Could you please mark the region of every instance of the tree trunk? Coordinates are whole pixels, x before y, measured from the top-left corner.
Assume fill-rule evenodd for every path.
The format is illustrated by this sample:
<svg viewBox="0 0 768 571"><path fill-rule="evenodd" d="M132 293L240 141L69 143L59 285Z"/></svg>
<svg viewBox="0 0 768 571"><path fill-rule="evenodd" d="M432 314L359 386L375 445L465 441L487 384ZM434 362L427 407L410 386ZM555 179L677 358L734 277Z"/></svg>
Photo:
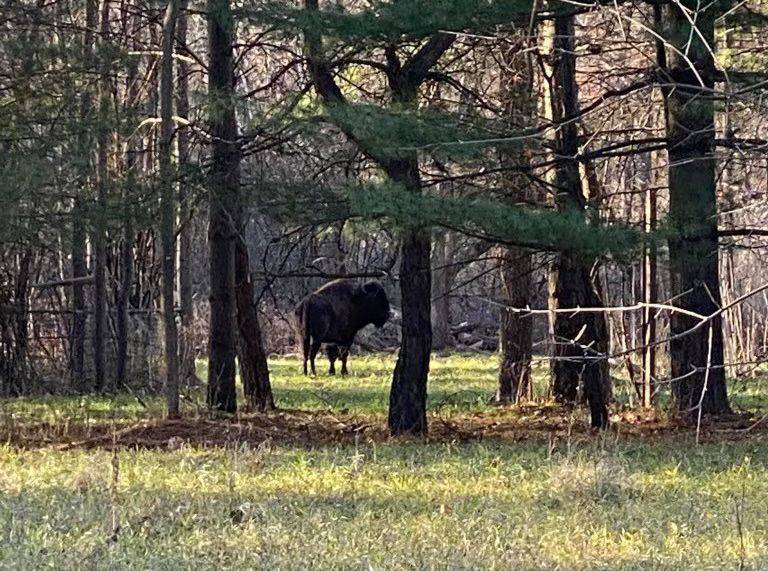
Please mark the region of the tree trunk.
<svg viewBox="0 0 768 571"><path fill-rule="evenodd" d="M124 387L127 381L128 357L129 323L128 311L133 281L134 247L133 206L131 202L136 180L136 171L139 165L136 137L129 137L125 154L126 181L123 187L122 195L124 214L122 237L119 251L120 285L117 299L116 318L117 351L116 360L116 380L119 388ZM139 86L137 79L138 73L138 60L132 59L129 66L127 75L126 106L130 109L137 105ZM126 26L133 38L132 49L139 51L140 44L138 39L140 20L138 16L125 12Z"/></svg>
<svg viewBox="0 0 768 571"><path fill-rule="evenodd" d="M88 275L86 248L86 233L82 203L79 197L74 200L72 212L72 277L76 280L73 284L72 297L72 307L73 313L71 329L71 356L70 368L73 385L80 388L84 388L85 364L85 344L87 320L86 296L83 282L78 280Z"/></svg>
<svg viewBox="0 0 768 571"><path fill-rule="evenodd" d="M179 405L178 344L178 337L175 313L175 278L176 268L175 229L176 212L172 158L173 130L173 56L175 27L178 10L178 0L169 0L163 22L160 98L161 102L161 129L159 151L159 158L161 187L161 226L163 289L163 317L164 321L166 380L165 385L167 412L168 418L178 418L180 414Z"/></svg>
<svg viewBox="0 0 768 571"><path fill-rule="evenodd" d="M94 221L93 241L94 247L94 277L93 294L94 316L93 352L94 366L94 389L99 392L106 390L106 357L105 353L107 328L106 258L107 254L107 205L110 182L109 178L108 163L110 140L110 131L109 122L111 90L109 69L111 64L105 56L100 64L99 106L97 132L96 180L96 210ZM100 49L105 52L110 49L109 42L109 34L110 0L104 0L101 10L100 39Z"/></svg>
<svg viewBox="0 0 768 571"><path fill-rule="evenodd" d="M516 402L523 395L528 393L530 382L532 351L532 326L531 319L523 314L510 312L502 308L500 326L500 340L501 362L496 400L501 403ZM503 258L501 273L505 292L506 302L513 307L524 307L528 305L531 291L531 253L527 249L503 248Z"/></svg>
<svg viewBox="0 0 768 571"><path fill-rule="evenodd" d="M28 247L21 252L14 254L12 249L5 249L3 253L9 258L9 264L4 268L10 272L6 277L11 278L11 273L15 274L13 279L0 281L0 396L20 396L25 393L28 376L28 330L29 310L28 306L30 267L32 252Z"/></svg>
<svg viewBox="0 0 768 571"><path fill-rule="evenodd" d="M430 317L431 296L430 237L428 230L420 227L407 227L402 230L400 281L402 301L402 340L391 388L388 424L391 434L426 433L426 394L432 336ZM429 71L454 42L455 35L439 33L431 37L417 50L405 64L401 63L393 46L387 47L388 79L394 103L404 107L415 107L419 87ZM305 29L305 46L307 50L309 72L315 88L327 105L347 105L346 98L337 84L322 52L322 34L316 29ZM412 153L400 158L392 159L373 145L362 144L353 131L345 130L385 171L391 180L400 184L410 192L421 192L417 154ZM305 7L310 11L318 11L318 0L305 0Z"/></svg>
<svg viewBox="0 0 768 571"><path fill-rule="evenodd" d="M502 63L501 88L505 123L512 133L532 127L535 117L535 100L533 94L533 66L530 55L527 51L529 40L526 33L510 34L502 52ZM500 316L500 343L501 361L496 401L502 403L515 402L532 388L530 383L532 352L532 320L523 314L511 312L502 308ZM524 248L501 247L501 277L507 304L512 307L524 307L529 304L531 291L532 253ZM503 165L512 169L504 175L509 197L513 201L532 201L536 198L526 177L520 175L518 169L530 165L531 149L526 148L520 153L502 152L500 158Z"/></svg>
<svg viewBox="0 0 768 571"><path fill-rule="evenodd" d="M433 336L433 349L442 350L454 345L453 338L450 327L450 291L455 273L450 265L452 260L450 241L447 231L437 231L434 235L433 243L434 261L434 268L432 277L434 293L431 316Z"/></svg>
<svg viewBox="0 0 768 571"><path fill-rule="evenodd" d="M180 379L191 386L196 379L195 362L196 356L191 337L195 317L194 312L192 278L192 239L193 223L186 181L186 169L190 160L190 141L189 128L181 123L177 128L178 163L181 176L179 183L179 217L181 226L179 232L179 289L181 328L179 341L180 365ZM189 65L183 58L178 61L176 89L177 113L180 118L188 119L190 109L189 102ZM177 40L179 45L184 46L187 41L187 0L181 0L177 24Z"/></svg>
<svg viewBox="0 0 768 571"><path fill-rule="evenodd" d="M72 276L74 280L73 286L72 303L73 314L71 330L71 345L70 368L73 385L81 389L85 389L85 346L87 318L86 296L84 286L80 278L87 277L88 271L86 240L87 242L86 217L83 198L75 195L72 211ZM80 106L80 115L84 127L79 137L79 146L84 152L87 176L83 177L86 181L90 180L91 155L92 151L90 135L87 124L92 112L93 98L90 89L84 88L81 95ZM98 5L96 0L87 0L86 5L86 19L83 40L83 60L87 66L94 66L94 33L98 24Z"/></svg>
<svg viewBox="0 0 768 571"><path fill-rule="evenodd" d="M234 26L229 0L208 0L207 7L208 19L210 120L212 157L209 181L210 304L209 359L207 403L211 409L232 413L236 412L235 357L236 353L235 318L235 248L236 230L234 222L238 206L240 152L237 140L237 126L234 105L234 79L233 42Z"/></svg>
<svg viewBox="0 0 768 571"><path fill-rule="evenodd" d="M605 427L608 421L605 393L608 382L605 373L607 368L594 358L607 353L607 325L603 313L556 313L554 326L555 344L554 380L553 391L558 402L572 403L576 401L579 382L583 383L584 392L590 407L592 426ZM555 18L551 101L553 119L559 122L578 114L578 88L575 75L574 16L564 16ZM592 262L573 252L563 251L558 262L555 295L559 309L602 305L592 285L590 273ZM584 217L586 204L578 162L574 160L561 160L555 168L556 205L560 213ZM559 127L556 142L556 155L562 158L575 157L578 153L578 135L575 122L571 119Z"/></svg>
<svg viewBox="0 0 768 571"><path fill-rule="evenodd" d="M430 238L428 230L423 228L410 227L403 230L401 246L400 282L402 305L402 341L393 377L389 403L388 426L392 434L424 434L427 430L426 408L427 386L432 336L430 316L431 295ZM418 162L415 156L408 159L394 161L388 166L387 171L391 179L402 184L411 192L420 192L421 187L418 170Z"/></svg>
<svg viewBox="0 0 768 571"><path fill-rule="evenodd" d="M245 227L241 220L239 227L241 231L236 243L235 278L238 332L238 358L245 399L250 410L271 410L275 408L269 375L269 370L258 318L258 309L254 299L254 288L250 273L248 249L243 239Z"/></svg>
<svg viewBox="0 0 768 571"><path fill-rule="evenodd" d="M712 51L715 44L714 23L718 14L713 9L699 10L696 2L684 0L681 6L668 5L669 41L677 50L668 50L669 75L674 87L668 91L669 215L676 233L669 241L672 294L675 306L704 315L712 315L721 306L718 258L716 181L714 149L715 129L712 93L715 67ZM671 317L671 336L670 350L673 393L678 411L685 414L696 411L701 400L701 412L708 414L730 413L723 364L722 322L719 316L690 334L686 334L699 320L674 311ZM688 61L679 55L678 50L687 54ZM692 32L691 21L695 22L696 32Z"/></svg>

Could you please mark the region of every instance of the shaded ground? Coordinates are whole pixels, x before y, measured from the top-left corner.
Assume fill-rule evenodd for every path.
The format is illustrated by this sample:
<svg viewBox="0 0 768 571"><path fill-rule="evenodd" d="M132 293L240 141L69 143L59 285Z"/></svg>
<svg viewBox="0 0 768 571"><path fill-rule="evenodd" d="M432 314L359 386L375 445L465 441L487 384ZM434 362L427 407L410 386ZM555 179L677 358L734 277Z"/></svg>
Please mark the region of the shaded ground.
<svg viewBox="0 0 768 571"><path fill-rule="evenodd" d="M212 418L204 413L202 391L185 393L186 418L179 421L163 421L163 401L155 395L142 395L139 391L110 397L50 397L10 400L0 403L0 441L21 448L106 448L113 447L170 448L186 445L198 447L214 446L257 445L266 441L306 447L331 443L378 442L387 441L386 414L392 359L390 355L353 356L350 377L304 377L295 358L273 359L270 364L276 397L281 410L264 414L240 414L232 418ZM502 407L488 404L495 389L497 366L495 355L458 355L433 358L429 391L430 442L473 441L496 439L501 441L595 439L645 439L672 438L705 441L763 440L768 432L768 388L763 381L731 382L732 399L739 414L715 424L705 418L700 427L686 425L668 417L662 410L644 411L632 408L625 386L617 381L615 409L626 409L613 414L611 428L601 435L589 428L584 408L566 409L547 401L547 374L544 368L534 370L534 394L538 402Z"/></svg>
<svg viewBox="0 0 768 571"><path fill-rule="evenodd" d="M14 447L30 449L48 447L64 450L76 448L177 448L183 445L195 447L231 447L245 444L257 446L265 442L309 447L334 443L385 442L389 439L384 418L372 415L366 416L315 411L284 410L261 414L247 414L232 418L211 419L202 417L179 420L151 420L81 423L73 422L63 425L44 423L27 423L0 428L0 441ZM582 410L568 411L559 406L530 404L479 413L446 416L432 415L427 442L476 441L491 439L502 441L627 440L685 439L696 442L697 427L672 420L653 412L646 413L631 411L614 416L611 428L602 434L591 429L586 421L576 418L584 415ZM768 418L743 415L724 421L714 422L704 419L698 430L699 442L745 441L764 442L768 436Z"/></svg>

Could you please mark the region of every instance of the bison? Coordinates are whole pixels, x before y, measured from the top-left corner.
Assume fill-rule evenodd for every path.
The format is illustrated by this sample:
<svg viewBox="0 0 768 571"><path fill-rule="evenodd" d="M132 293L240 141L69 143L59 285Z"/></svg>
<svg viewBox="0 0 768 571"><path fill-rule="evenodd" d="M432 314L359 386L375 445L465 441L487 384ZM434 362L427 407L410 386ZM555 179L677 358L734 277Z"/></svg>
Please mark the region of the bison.
<svg viewBox="0 0 768 571"><path fill-rule="evenodd" d="M303 353L303 373L307 374L307 361L310 361L312 374L316 374L315 367L315 358L322 344L327 344L327 353L330 363L329 375L335 375L335 359L340 358L342 363L341 374L347 375L347 360L349 349L358 331L370 323L379 328L383 326L390 317L390 308L386 292L380 283L372 281L361 284L349 279L340 279L328 283L303 299L294 312Z"/></svg>

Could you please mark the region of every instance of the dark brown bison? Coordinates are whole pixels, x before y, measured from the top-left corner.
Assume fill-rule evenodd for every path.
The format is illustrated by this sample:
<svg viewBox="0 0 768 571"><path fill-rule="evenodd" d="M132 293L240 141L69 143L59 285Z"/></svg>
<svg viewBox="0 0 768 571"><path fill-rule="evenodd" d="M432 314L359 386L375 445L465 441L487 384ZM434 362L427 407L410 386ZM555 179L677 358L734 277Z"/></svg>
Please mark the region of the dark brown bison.
<svg viewBox="0 0 768 571"><path fill-rule="evenodd" d="M381 328L390 317L390 306L384 289L378 282L372 281L361 284L349 279L340 279L331 282L305 297L295 310L297 329L303 353L303 372L307 374L307 361L310 361L312 374L316 374L315 367L315 358L322 344L327 344L327 353L330 363L329 375L335 374L335 360L340 357L342 365L341 374L347 375L347 360L349 349L358 331L370 323Z"/></svg>

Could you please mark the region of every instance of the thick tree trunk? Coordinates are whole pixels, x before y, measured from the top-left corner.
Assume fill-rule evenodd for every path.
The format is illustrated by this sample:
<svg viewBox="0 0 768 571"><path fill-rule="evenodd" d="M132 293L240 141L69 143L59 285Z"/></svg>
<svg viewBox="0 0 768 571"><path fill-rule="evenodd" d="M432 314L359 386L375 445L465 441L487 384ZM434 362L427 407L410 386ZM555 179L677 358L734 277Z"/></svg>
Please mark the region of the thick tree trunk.
<svg viewBox="0 0 768 571"><path fill-rule="evenodd" d="M426 394L432 336L430 317L431 296L430 237L427 228L407 227L402 232L400 279L403 318L401 347L392 382L388 423L392 434L426 433ZM431 37L403 64L392 46L387 48L388 80L394 102L402 107L415 107L419 87L429 71L456 39L453 34L439 33ZM315 88L327 105L347 105L347 101L322 53L322 35L317 28L305 30L305 44L308 54L308 68ZM352 130L346 129L346 133L385 170L390 179L412 192L421 192L417 153L393 160L374 146L362 144ZM308 11L318 11L318 0L304 0Z"/></svg>
<svg viewBox="0 0 768 571"><path fill-rule="evenodd" d="M394 373L390 395L388 426L392 434L422 434L427 432L426 405L428 376L432 336L430 314L431 297L430 236L427 229L412 227L403 230L401 246L400 282L402 305L402 341ZM386 169L391 179L402 184L412 192L421 192L417 158L406 159L392 162Z"/></svg>
<svg viewBox="0 0 768 571"><path fill-rule="evenodd" d="M607 325L603 313L556 313L554 326L555 344L555 361L553 367L553 390L556 400L567 403L575 402L580 381L590 407L592 426L605 427L608 421L605 395L608 384L605 366L594 358L600 354L605 355L607 348ZM554 24L553 79L551 100L553 120L560 121L578 114L578 89L575 75L574 16L557 17ZM592 262L572 252L561 252L558 263L555 296L559 308L595 307L602 304L592 285L590 274ZM578 163L574 160L562 160L555 169L556 206L561 213L583 217L586 203ZM562 125L558 131L556 143L558 157L575 157L578 153L578 134L573 120Z"/></svg>
<svg viewBox="0 0 768 571"><path fill-rule="evenodd" d="M238 206L240 152L237 141L237 126L234 105L234 66L232 45L234 28L229 0L208 0L209 94L211 101L210 121L212 156L209 184L210 303L209 360L207 401L209 408L232 413L236 412L235 358L236 354L235 301L235 250L236 230L234 223Z"/></svg>
<svg viewBox="0 0 768 571"><path fill-rule="evenodd" d="M178 344L178 337L175 312L175 291L176 257L175 244L176 212L172 158L173 130L173 56L175 27L178 10L178 0L169 0L163 22L163 30L160 95L161 105L161 130L159 150L159 159L161 186L161 225L160 229L162 246L162 286L166 376L165 383L167 414L169 418L178 418L180 414L179 405Z"/></svg>
<svg viewBox="0 0 768 571"><path fill-rule="evenodd" d="M180 364L180 380L191 386L196 381L195 360L196 356L191 337L195 318L193 299L192 272L192 239L193 223L186 181L187 169L190 159L190 139L189 128L181 123L177 128L178 161L180 176L178 193L180 226L179 235L179 291L181 326L179 342ZM190 109L189 102L189 65L183 58L178 61L176 89L177 113L180 118L188 119ZM181 0L177 24L177 42L182 46L187 44L187 0Z"/></svg>
<svg viewBox="0 0 768 571"><path fill-rule="evenodd" d="M669 242L670 265L673 301L677 307L703 315L712 315L721 306L718 253L716 183L714 148L715 130L713 96L715 66L712 51L715 44L714 24L717 14L712 8L699 10L696 2L686 0L680 5L667 6L671 45L687 54L688 62L675 50L668 50L669 74L674 86L668 92L669 215L676 232ZM671 316L671 334L670 353L673 382L672 387L677 409L682 413L695 412L701 401L701 412L708 414L730 413L723 364L722 320L717 316L707 325L687 334L699 321L695 318L676 312ZM691 21L695 22L697 32L692 32Z"/></svg>
<svg viewBox="0 0 768 571"><path fill-rule="evenodd" d="M532 351L532 328L531 319L523 314L511 312L502 308L500 326L500 342L501 362L496 400L501 403L515 402L522 396L528 393L530 382ZM503 258L501 273L507 303L512 307L524 307L528 305L531 291L531 255L529 250L513 248L503 248Z"/></svg>
<svg viewBox="0 0 768 571"><path fill-rule="evenodd" d="M275 408L270 379L266 353L264 348L258 316L258 309L254 299L254 288L250 273L249 258L247 247L243 239L245 227L241 222L241 237L236 240L235 285L237 309L238 337L238 358L245 399L250 410L271 410Z"/></svg>
<svg viewBox="0 0 768 571"><path fill-rule="evenodd" d="M530 128L535 122L535 102L533 86L533 64L527 51L529 40L526 33L510 33L502 52L502 63L501 88L505 123L512 132ZM532 352L532 320L523 314L511 312L502 308L500 314L500 346L501 360L496 400L500 403L515 402L532 388L530 383ZM507 304L512 307L524 307L529 304L531 291L532 271L531 251L521 248L501 247L501 277ZM532 201L536 198L530 189L530 182L517 169L530 165L531 148L519 153L501 152L501 162L511 170L504 175L510 201Z"/></svg>

